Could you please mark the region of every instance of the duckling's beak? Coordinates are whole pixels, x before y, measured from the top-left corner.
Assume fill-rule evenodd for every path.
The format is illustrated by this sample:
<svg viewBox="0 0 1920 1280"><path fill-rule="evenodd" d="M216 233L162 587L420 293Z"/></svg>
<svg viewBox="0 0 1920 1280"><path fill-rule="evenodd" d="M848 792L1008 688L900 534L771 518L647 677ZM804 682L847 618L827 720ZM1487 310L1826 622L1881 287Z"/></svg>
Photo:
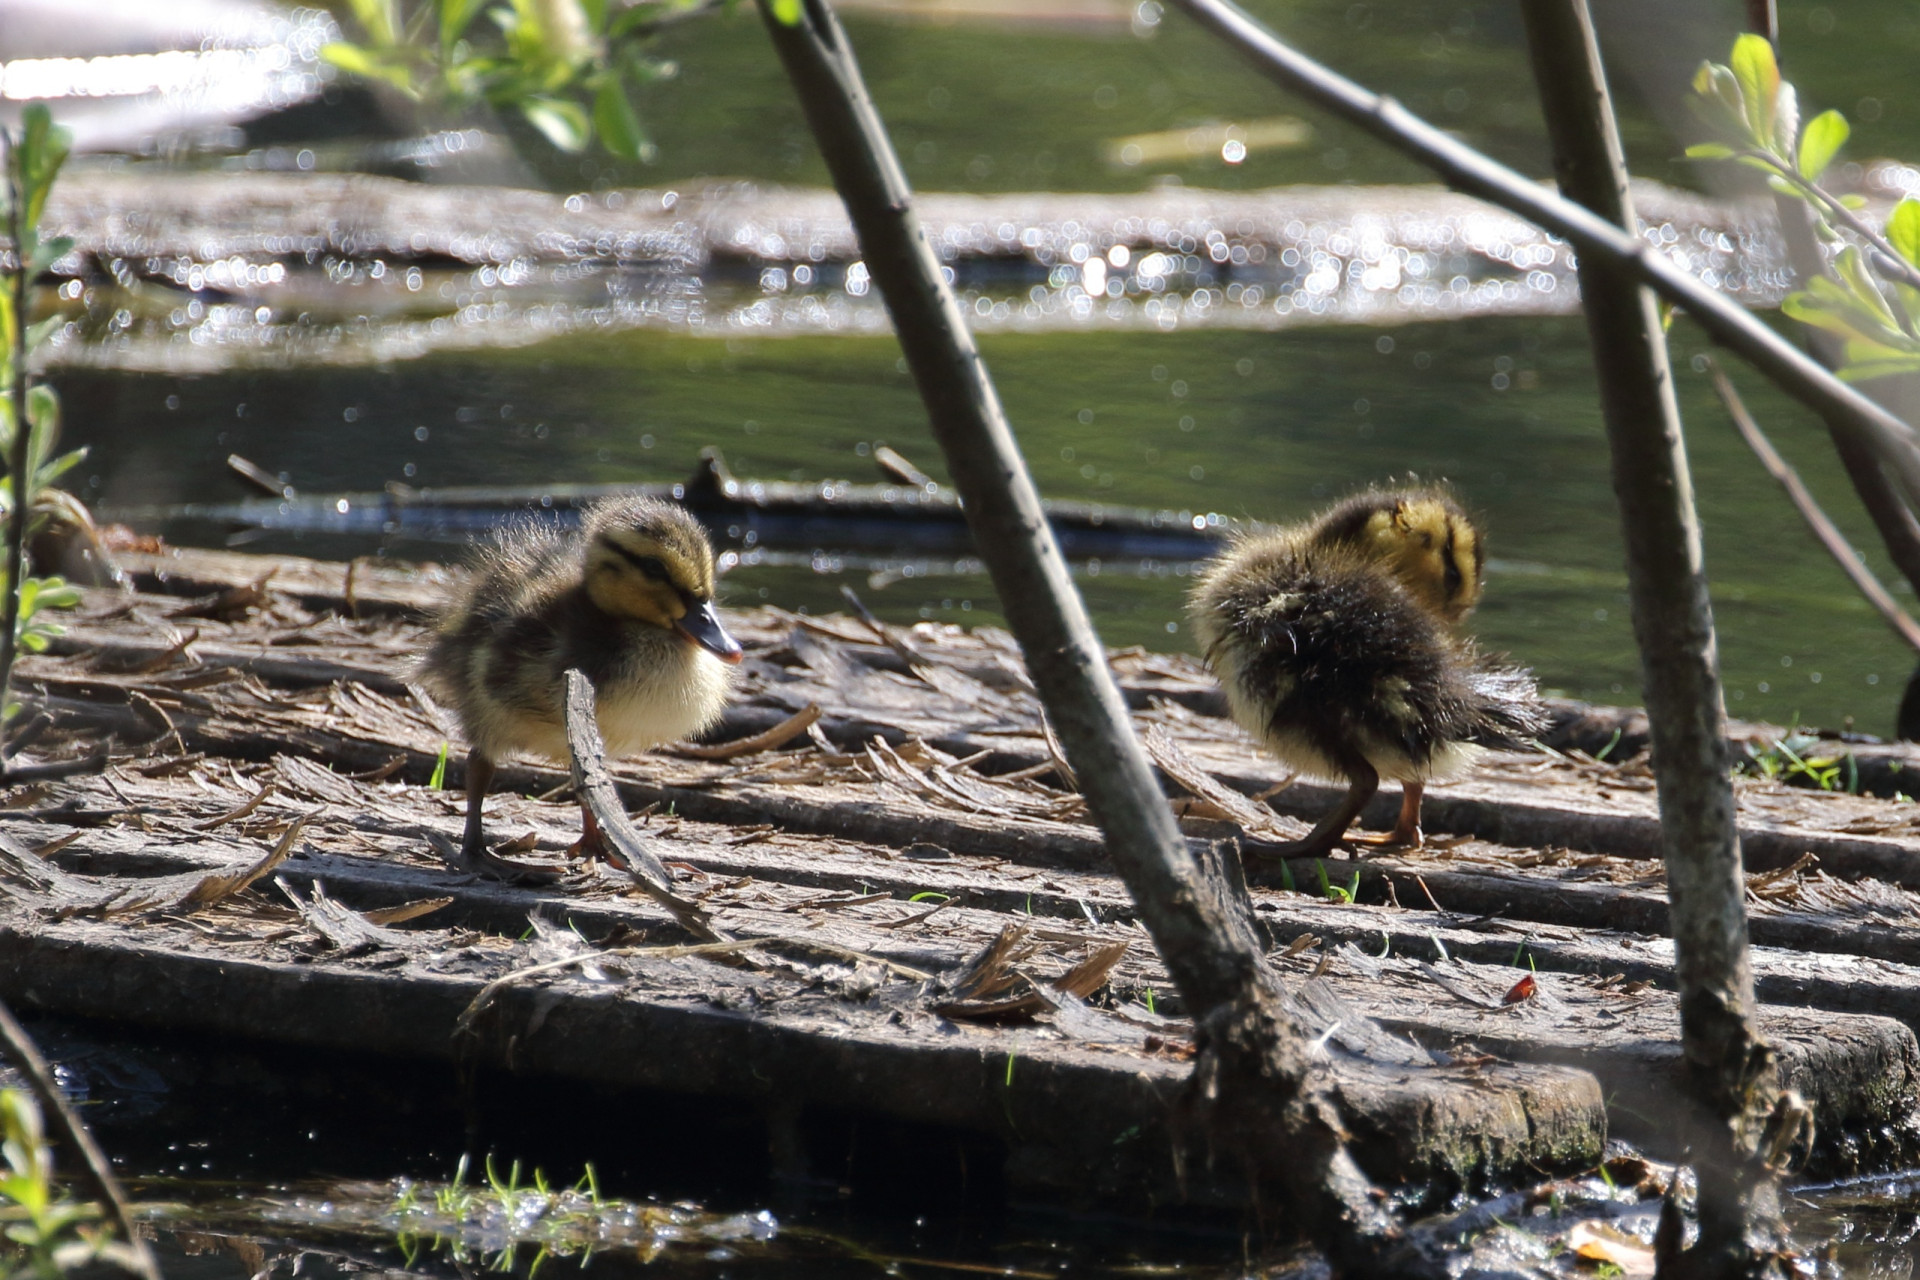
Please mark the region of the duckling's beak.
<svg viewBox="0 0 1920 1280"><path fill-rule="evenodd" d="M742 661L743 651L738 641L725 630L711 602L693 608L675 624L677 630L690 640L725 663L736 664Z"/></svg>

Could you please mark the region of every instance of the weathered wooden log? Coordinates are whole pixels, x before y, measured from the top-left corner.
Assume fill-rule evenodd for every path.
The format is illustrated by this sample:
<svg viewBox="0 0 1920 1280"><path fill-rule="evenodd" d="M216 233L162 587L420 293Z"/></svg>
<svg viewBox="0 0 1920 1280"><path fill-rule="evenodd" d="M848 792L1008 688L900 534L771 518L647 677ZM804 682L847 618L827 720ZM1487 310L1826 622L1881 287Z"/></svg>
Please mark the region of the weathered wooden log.
<svg viewBox="0 0 1920 1280"><path fill-rule="evenodd" d="M1384 1020L1430 1047L1486 1045L1491 1037L1509 1057L1576 1064L1585 1053L1609 1100L1610 1129L1668 1156L1681 1066L1673 1040L1672 949L1665 941L1612 930L1590 932L1262 892L1256 897L1258 919L1289 973L1316 972L1332 1003L1321 1002L1318 1025L1338 1041L1370 1018ZM909 857L859 841L676 821L650 838L691 876L684 882L733 931L800 959L860 954L928 973L948 970L992 938L1011 914L1042 941L1034 972L1053 977L1080 951L1143 941L1122 888L1110 875L1035 870L984 856ZM666 912L621 892L625 878L607 873L539 889L485 882L452 884L433 862L394 856L418 845L419 829L455 831L458 819L429 791L349 780L285 756L266 775L279 783L244 822L275 824L322 796L330 797L302 856L280 866L279 876L299 893L323 883L330 900L366 913L450 898L431 923L513 938L530 917L563 921L580 938L672 943L680 937ZM1889 1021L1771 1008L1766 1015L1793 1084L1815 1098L1819 1136L1807 1167L1823 1176L1889 1167L1915 1150L1912 1034ZM110 886L193 879L254 859L245 845L216 833L189 842L128 827L75 829L55 859ZM1861 960L1840 969L1829 958L1760 953L1762 980L1815 1010L1843 1006L1920 1021L1920 975ZM1184 1009L1152 953L1137 944L1108 971L1117 1005L1147 1017L1137 1002L1158 990L1161 1015ZM567 807L516 802L507 811L544 850L559 851L573 835ZM130 780L121 787L135 801L176 793L163 782ZM1500 996L1532 972L1538 998L1504 1006ZM125 888L61 900L129 899ZM1183 1023L1148 1019L1164 1035L1182 1035ZM923 906L929 895L948 903L936 913ZM194 789L201 808L223 804Z"/></svg>

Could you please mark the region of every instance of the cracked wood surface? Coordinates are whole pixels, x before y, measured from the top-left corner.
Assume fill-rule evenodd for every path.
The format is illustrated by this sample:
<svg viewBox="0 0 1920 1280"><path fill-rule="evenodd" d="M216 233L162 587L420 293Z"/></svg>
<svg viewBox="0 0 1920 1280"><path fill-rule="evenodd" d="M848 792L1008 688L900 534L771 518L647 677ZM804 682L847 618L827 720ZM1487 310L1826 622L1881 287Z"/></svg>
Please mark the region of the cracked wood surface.
<svg viewBox="0 0 1920 1280"><path fill-rule="evenodd" d="M68 976L54 1004L85 1005L119 991L116 1016L169 1007L131 979L130 945L173 947L172 982L207 984L212 956L249 956L246 982L270 991L335 965L358 982L397 979L421 962L385 935L475 939L453 950L488 955L491 976L542 960L510 943L538 912L607 945L680 942L663 912L595 876L540 890L460 880L421 836L459 834L458 794L425 788L451 725L405 683L421 634L407 614L431 597L441 574L355 566L356 618L343 616L346 567L219 553L171 555L169 589L203 598L268 577L259 603L232 616L177 618L179 596L94 594L55 653L23 663L22 688L59 726L42 745L57 754L108 738L119 754L107 776L20 787L0 799L0 832L107 895L128 879L186 883L251 867L298 815L314 815L277 880L194 911L112 913L95 901L80 919L5 877L4 950ZM754 611L729 618L749 651L739 700L716 737L761 732L814 701L825 714L787 749L714 762L659 752L615 767L615 782L689 892L752 947L761 972L694 957L641 964L648 977L692 967L743 984L700 1008L753 1020L796 1000L837 999L831 1015L884 1039L889 1032L868 965L946 973L989 944L1010 918L1029 922L1043 946L1027 964L1048 981L1101 945L1128 942L1098 1007L1022 1028L948 1022L949 1033L1022 1059L1045 1043L1112 1059L1101 1070L1182 1075L1178 1003L1075 797L1054 773L1016 650L1004 635L927 626L877 633L863 621ZM1442 835L1427 849L1325 864L1330 885L1358 884L1359 903L1327 901L1312 863L1290 868L1299 892L1279 890L1277 866L1250 858L1255 916L1322 1027L1330 1063L1355 1070L1349 1100L1370 1165L1457 1186L1497 1180L1499 1170L1566 1157L1595 1141L1602 1088L1615 1132L1658 1146L1678 1058L1659 870L1638 843L1652 805L1644 759L1611 766L1578 756L1493 756L1473 777L1430 794L1452 826L1488 836L1545 830L1530 846ZM1814 1167L1828 1173L1886 1167L1913 1159L1920 987L1905 805L1744 782L1742 823L1760 836L1750 888L1761 996L1769 1031L1821 1120ZM1189 659L1127 650L1113 660L1138 716L1233 791L1260 794L1281 776L1230 723L1202 713L1211 684ZM577 809L527 798L564 785L562 771L507 764L489 820L521 856L560 851L577 833ZM965 1113L1009 1142L1017 1178L1058 1193L1073 1184L1070 1141ZM1170 1122L1155 1120L1145 1155L1094 1197L1171 1195ZM453 902L404 926L346 924L351 957L326 944L316 911L374 912L444 897ZM1226 819L1245 809L1174 795L1194 837L1246 835ZM502 1000L555 999L592 980L566 970L506 986ZM491 1059L566 1071L565 1055L532 1039L494 1044ZM433 1054L420 1027L394 1028L369 1047ZM1484 1139L1409 1118L1438 1108L1489 1128ZM1331 790L1298 782L1269 803L1308 812ZM1519 960L1539 967L1534 998L1504 1005ZM1145 1098L1101 1086L1084 1096L1139 1111ZM1599 1077L1507 1066L1487 1054L1527 1064L1577 1064ZM262 1012L255 1034L312 1035ZM693 1007L667 989L651 1019ZM181 1016L234 1016L218 1002L195 1004ZM648 1004L631 980L615 1002Z"/></svg>

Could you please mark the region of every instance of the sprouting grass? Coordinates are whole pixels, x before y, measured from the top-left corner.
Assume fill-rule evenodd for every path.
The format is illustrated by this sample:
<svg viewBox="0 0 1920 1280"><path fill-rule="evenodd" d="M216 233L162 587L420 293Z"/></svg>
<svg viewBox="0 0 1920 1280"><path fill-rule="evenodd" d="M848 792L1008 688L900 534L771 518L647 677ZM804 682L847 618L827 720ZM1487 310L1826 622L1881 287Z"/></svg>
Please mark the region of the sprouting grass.
<svg viewBox="0 0 1920 1280"><path fill-rule="evenodd" d="M1592 755L1595 761L1604 762L1621 741L1624 731L1620 728L1616 728L1608 742Z"/></svg>
<svg viewBox="0 0 1920 1280"><path fill-rule="evenodd" d="M392 1239L411 1268L425 1255L445 1256L466 1272L470 1262L498 1272L523 1270L530 1280L550 1258L580 1257L582 1265L595 1252L635 1253L646 1262L674 1249L699 1249L703 1254L721 1245L736 1249L772 1240L781 1228L770 1212L716 1215L689 1204L627 1201L605 1197L591 1164L572 1187L554 1187L543 1170L524 1171L520 1161L510 1161L504 1172L490 1155L483 1165L484 1181L472 1181L469 1161L463 1156L450 1182L437 1183L400 1179L390 1183L338 1185L323 1195L303 1195L275 1202L265 1216L278 1223Z"/></svg>
<svg viewBox="0 0 1920 1280"><path fill-rule="evenodd" d="M1742 772L1779 781L1811 786L1824 791L1844 790L1856 794L1859 789L1858 763L1850 752L1837 756L1817 756L1810 753L1821 744L1819 739L1794 728L1781 738L1763 747L1749 743L1746 748L1747 758L1738 765Z"/></svg>
<svg viewBox="0 0 1920 1280"><path fill-rule="evenodd" d="M1349 883L1345 886L1337 885L1331 883L1323 861L1316 859L1315 864L1321 896L1328 901L1341 904L1351 904L1356 900L1361 878L1359 871L1355 870Z"/></svg>
<svg viewBox="0 0 1920 1280"><path fill-rule="evenodd" d="M439 748L435 767L429 781L429 788L435 790L444 789L450 750L450 744L446 741L442 741Z"/></svg>

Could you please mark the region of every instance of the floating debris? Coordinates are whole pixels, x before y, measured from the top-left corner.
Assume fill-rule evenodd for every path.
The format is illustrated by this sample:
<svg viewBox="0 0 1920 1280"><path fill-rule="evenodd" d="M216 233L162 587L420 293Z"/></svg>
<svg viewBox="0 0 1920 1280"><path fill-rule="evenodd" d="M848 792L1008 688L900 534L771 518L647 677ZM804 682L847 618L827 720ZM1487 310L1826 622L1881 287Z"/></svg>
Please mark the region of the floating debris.
<svg viewBox="0 0 1920 1280"><path fill-rule="evenodd" d="M49 347L55 363L185 373L249 363L344 364L412 357L432 351L524 345L576 332L655 326L690 334L886 333L889 323L836 194L726 183L691 192L643 190L552 196L537 192L411 185L388 179L315 173L137 174L76 171L57 189L47 213L50 230L74 236L77 246L55 266L65 323ZM1578 303L1571 247L1510 214L1464 196L1429 187L1294 187L1244 193L1175 188L1132 194L921 195L915 202L930 242L950 270L973 325L983 332L1107 329L1280 328L1304 323L1393 324L1467 316L1572 314ZM1769 206L1728 205L1643 181L1634 192L1648 242L1709 284L1755 306L1776 304L1791 281Z"/></svg>

